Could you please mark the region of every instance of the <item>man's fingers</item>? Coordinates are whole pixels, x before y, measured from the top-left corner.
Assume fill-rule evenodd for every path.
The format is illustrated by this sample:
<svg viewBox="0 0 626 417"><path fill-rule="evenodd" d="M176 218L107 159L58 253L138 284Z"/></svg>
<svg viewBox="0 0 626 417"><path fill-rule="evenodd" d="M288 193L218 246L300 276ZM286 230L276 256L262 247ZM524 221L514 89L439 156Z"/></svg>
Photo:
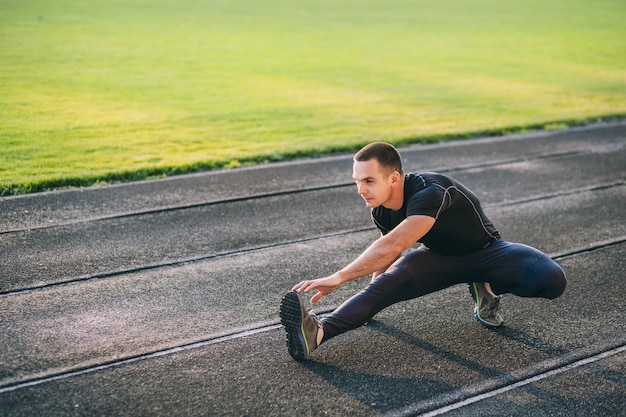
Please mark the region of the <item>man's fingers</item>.
<svg viewBox="0 0 626 417"><path fill-rule="evenodd" d="M321 299L323 295L322 293L318 291L310 300L312 304L314 304L316 303Z"/></svg>
<svg viewBox="0 0 626 417"><path fill-rule="evenodd" d="M296 285L291 289L299 293L308 291L307 287L309 286L309 281L302 281Z"/></svg>

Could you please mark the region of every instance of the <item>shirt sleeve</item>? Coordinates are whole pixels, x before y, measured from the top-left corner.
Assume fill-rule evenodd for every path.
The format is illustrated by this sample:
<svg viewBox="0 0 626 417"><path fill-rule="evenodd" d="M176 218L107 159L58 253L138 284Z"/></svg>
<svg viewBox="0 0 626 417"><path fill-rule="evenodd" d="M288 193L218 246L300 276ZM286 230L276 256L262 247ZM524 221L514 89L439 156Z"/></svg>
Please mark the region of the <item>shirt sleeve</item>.
<svg viewBox="0 0 626 417"><path fill-rule="evenodd" d="M412 195L408 202L407 207L406 216L417 215L424 215L437 219L440 213L448 207L450 203L450 195L444 188L437 185L431 185L413 195Z"/></svg>

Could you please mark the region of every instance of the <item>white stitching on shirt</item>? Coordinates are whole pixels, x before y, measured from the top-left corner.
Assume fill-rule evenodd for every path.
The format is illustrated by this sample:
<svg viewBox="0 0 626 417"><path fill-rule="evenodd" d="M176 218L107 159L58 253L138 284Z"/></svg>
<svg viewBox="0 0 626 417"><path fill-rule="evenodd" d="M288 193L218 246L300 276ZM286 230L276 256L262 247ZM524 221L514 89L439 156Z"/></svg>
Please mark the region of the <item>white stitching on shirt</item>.
<svg viewBox="0 0 626 417"><path fill-rule="evenodd" d="M449 186L450 187L445 188L439 184L430 184L440 188L444 190L443 198L439 209L436 218L437 220L440 213L445 202L445 196L450 195L449 190L454 189L459 193L469 202L478 218L480 222L481 226L487 235L493 238L497 237L490 233L485 224L482 217L474 204L470 198L460 189L453 185Z"/></svg>

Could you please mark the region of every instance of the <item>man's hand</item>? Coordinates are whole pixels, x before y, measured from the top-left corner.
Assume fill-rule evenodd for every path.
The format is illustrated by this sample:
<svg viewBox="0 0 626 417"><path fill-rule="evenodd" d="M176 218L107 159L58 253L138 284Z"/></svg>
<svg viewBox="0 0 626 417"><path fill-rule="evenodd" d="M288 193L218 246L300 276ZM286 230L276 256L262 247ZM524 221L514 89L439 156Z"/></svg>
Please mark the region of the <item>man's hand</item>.
<svg viewBox="0 0 626 417"><path fill-rule="evenodd" d="M336 273L333 275L319 279L302 281L291 289L299 293L312 291L316 290L317 292L311 299L311 303L314 304L318 302L322 297L331 293L337 289L343 282L339 275Z"/></svg>

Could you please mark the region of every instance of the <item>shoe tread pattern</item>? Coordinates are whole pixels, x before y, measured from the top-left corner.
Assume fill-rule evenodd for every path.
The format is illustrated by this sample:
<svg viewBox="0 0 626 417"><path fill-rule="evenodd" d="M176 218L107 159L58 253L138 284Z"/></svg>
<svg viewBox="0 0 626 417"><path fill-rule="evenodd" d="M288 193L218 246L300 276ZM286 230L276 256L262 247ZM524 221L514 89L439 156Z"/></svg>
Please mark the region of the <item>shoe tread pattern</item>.
<svg viewBox="0 0 626 417"><path fill-rule="evenodd" d="M280 313L281 323L285 328L287 335L286 341L289 354L296 360L303 360L307 358L306 345L302 331L302 313L299 296L296 292L289 292L281 299Z"/></svg>

